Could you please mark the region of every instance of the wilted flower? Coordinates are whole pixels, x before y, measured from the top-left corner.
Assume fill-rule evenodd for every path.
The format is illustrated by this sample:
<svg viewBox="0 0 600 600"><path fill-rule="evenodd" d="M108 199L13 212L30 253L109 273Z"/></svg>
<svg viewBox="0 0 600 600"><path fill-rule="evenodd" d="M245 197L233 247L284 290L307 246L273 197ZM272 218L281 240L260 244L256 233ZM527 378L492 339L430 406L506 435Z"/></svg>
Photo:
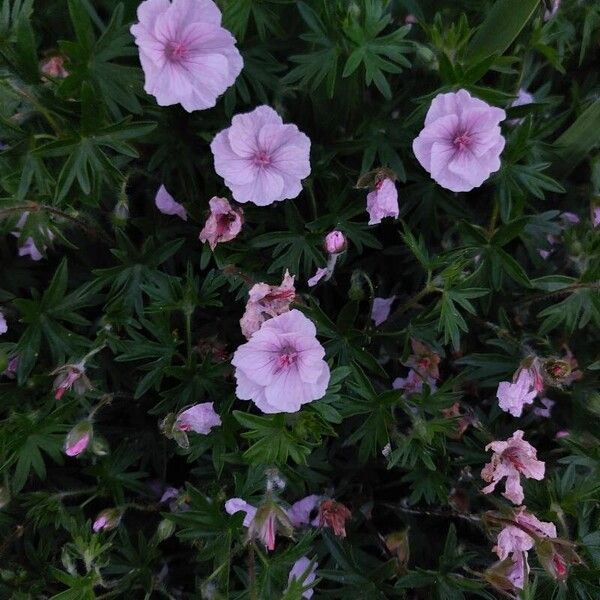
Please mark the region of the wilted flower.
<svg viewBox="0 0 600 600"><path fill-rule="evenodd" d="M232 360L237 382L236 394L239 399L253 401L263 413L297 412L303 404L311 402L324 396L330 379L330 369L324 360L325 350L317 340L315 325L302 313L295 309L266 321L248 342L238 347Z"/></svg>
<svg viewBox="0 0 600 600"><path fill-rule="evenodd" d="M3 312L0 311L0 336L8 331L8 327L5 316L4 316Z"/></svg>
<svg viewBox="0 0 600 600"><path fill-rule="evenodd" d="M503 411L507 412L516 417L520 417L522 413L524 405L528 404L532 404L537 394L537 390L533 389L534 381L528 369L521 369L515 383L505 382L500 382L496 393L500 407Z"/></svg>
<svg viewBox="0 0 600 600"><path fill-rule="evenodd" d="M173 197L167 190L165 186L161 185L156 194L155 199L155 205L160 212L167 215L175 215L187 222L187 213L185 207L181 204L175 201Z"/></svg>
<svg viewBox="0 0 600 600"><path fill-rule="evenodd" d="M568 572L568 566L581 564L582 560L576 551L576 545L567 540L557 539L538 539L536 543L536 552L541 565L553 579L561 581L567 578Z"/></svg>
<svg viewBox="0 0 600 600"><path fill-rule="evenodd" d="M140 60L145 76L145 91L154 96L161 107L180 103L187 112L214 107L218 97L235 82L243 67L243 60L235 45L236 41L229 31L221 27L221 12L212 0L146 0L139 5L137 11L138 22L130 28L139 49Z"/></svg>
<svg viewBox="0 0 600 600"><path fill-rule="evenodd" d="M491 493L502 479L506 477L506 482L504 496L515 504L521 504L524 498L524 494L520 481L520 475L537 480L543 480L545 469L544 462L537 460L536 449L523 439L523 430L517 430L509 440L492 442L486 446L486 450L491 449L494 453L490 462L484 466L481 476L484 481L492 483L481 490L486 494Z"/></svg>
<svg viewBox="0 0 600 600"><path fill-rule="evenodd" d="M396 298L396 296L392 296L388 298L375 297L373 301L372 311L371 314L371 318L376 326L380 325L388 319L391 309L392 305Z"/></svg>
<svg viewBox="0 0 600 600"><path fill-rule="evenodd" d="M302 180L310 174L310 140L305 134L299 131L296 125L284 124L280 116L270 106L262 105L248 113L240 114L233 117L231 126L217 134L211 144L216 172L224 179L227 186L232 192L234 199L241 203L252 202L259 206L266 206L278 201L297 197L302 189Z"/></svg>
<svg viewBox="0 0 600 600"><path fill-rule="evenodd" d="M308 287L313 287L326 276L329 274L329 270L327 268L323 268L319 267L313 276L307 280Z"/></svg>
<svg viewBox="0 0 600 600"><path fill-rule="evenodd" d="M55 399L60 400L66 391L73 388L77 395L83 395L86 391L92 387L91 383L85 374L85 365L82 361L76 364L67 364L58 368L51 373L51 375L57 375L53 384L53 388L55 391Z"/></svg>
<svg viewBox="0 0 600 600"><path fill-rule="evenodd" d="M197 404L179 413L175 421L174 427L179 430L184 432L188 432L192 431L200 434L207 435L213 427L221 426L221 420L219 416L215 411L213 402L206 402Z"/></svg>
<svg viewBox="0 0 600 600"><path fill-rule="evenodd" d="M506 115L504 110L491 106L481 100L472 97L465 89L456 92L438 94L433 100L425 118L425 127L413 143L413 150L419 162L438 184L445 188L455 192L469 191L481 185L489 176L500 169L500 154L504 148L505 142L498 124L505 119Z"/></svg>
<svg viewBox="0 0 600 600"><path fill-rule="evenodd" d="M203 243L208 242L213 251L219 242L220 243L233 240L240 233L243 222L243 209L233 208L226 198L213 197L209 202L210 210L210 214L199 236L200 241Z"/></svg>
<svg viewBox="0 0 600 600"><path fill-rule="evenodd" d="M460 439L470 425L474 424L475 420L472 416L461 415L460 410L460 402L456 402L451 406L441 411L444 418L451 419L456 419L457 425L457 431L452 437L456 439Z"/></svg>
<svg viewBox="0 0 600 600"><path fill-rule="evenodd" d="M346 532L345 525L347 520L351 518L352 514L351 511L343 504L329 499L321 502L319 507L318 518L319 526L333 529L335 535L341 537L346 537Z"/></svg>
<svg viewBox="0 0 600 600"><path fill-rule="evenodd" d="M413 368L419 374L424 378L430 377L436 380L439 379L439 364L441 359L439 354L431 349L423 343L415 339L411 339L411 347L413 352L403 364L404 366Z"/></svg>
<svg viewBox="0 0 600 600"><path fill-rule="evenodd" d="M310 586L316 581L316 570L318 566L316 562L312 562L305 556L303 556L294 563L288 577L288 590L290 584L294 581L299 581L302 585L302 598L309 600L313 597L314 591Z"/></svg>
<svg viewBox="0 0 600 600"><path fill-rule="evenodd" d="M256 332L267 319L275 317L288 311L290 304L294 301L295 297L294 277L286 270L282 281L279 286L273 286L262 282L254 285L249 291L249 295L244 314L240 320L240 326L243 335L248 339Z"/></svg>
<svg viewBox="0 0 600 600"><path fill-rule="evenodd" d="M335 230L327 234L324 241L324 246L326 251L330 254L337 254L345 251L347 244L346 237L341 231Z"/></svg>
<svg viewBox="0 0 600 600"><path fill-rule="evenodd" d="M279 533L287 537L292 537L293 533L293 527L283 509L271 499L267 499L264 503L257 508L254 517L248 527L248 539L259 539L264 545L267 550L271 551L275 549L275 542L276 534Z"/></svg>
<svg viewBox="0 0 600 600"><path fill-rule="evenodd" d="M65 453L70 457L77 456L86 450L91 440L93 431L91 422L88 420L84 420L77 424L68 434L65 440L64 449Z"/></svg>
<svg viewBox="0 0 600 600"><path fill-rule="evenodd" d="M55 78L65 78L70 74L64 67L65 57L59 54L56 54L43 60L40 65L40 69L43 74Z"/></svg>
<svg viewBox="0 0 600 600"><path fill-rule="evenodd" d="M367 195L367 211L370 217L368 223L370 225L379 224L383 218L390 217L397 218L399 214L398 197L396 186L392 178L386 177L375 182L375 189Z"/></svg>
<svg viewBox="0 0 600 600"><path fill-rule="evenodd" d="M418 372L413 369L410 369L406 378L401 378L399 377L394 380L392 384L393 389L399 389L404 390L407 395L421 393L425 382L433 393L437 388L436 381L430 376L423 377Z"/></svg>
<svg viewBox="0 0 600 600"><path fill-rule="evenodd" d="M96 516L92 528L94 532L98 532L102 530L108 531L117 527L118 526L122 516L122 512L114 507L110 509L106 509L102 511Z"/></svg>
<svg viewBox="0 0 600 600"><path fill-rule="evenodd" d="M406 529L385 535L384 541L388 551L394 555L398 562L401 571L404 572L410 556L410 549L409 528L407 527Z"/></svg>

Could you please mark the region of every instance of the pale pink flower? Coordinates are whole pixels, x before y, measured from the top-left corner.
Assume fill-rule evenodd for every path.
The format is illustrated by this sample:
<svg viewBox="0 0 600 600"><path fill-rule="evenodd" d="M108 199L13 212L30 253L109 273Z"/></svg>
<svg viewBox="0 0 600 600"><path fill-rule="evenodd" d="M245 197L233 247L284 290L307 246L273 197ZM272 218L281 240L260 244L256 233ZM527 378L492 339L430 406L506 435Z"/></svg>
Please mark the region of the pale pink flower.
<svg viewBox="0 0 600 600"><path fill-rule="evenodd" d="M55 391L55 399L59 400L63 397L64 393L72 388L79 395L83 395L85 391L91 388L91 384L85 373L85 364L82 362L75 364L67 364L60 367L50 374L56 376L52 386Z"/></svg>
<svg viewBox="0 0 600 600"><path fill-rule="evenodd" d="M580 223L580 217L576 214L572 212L562 212L558 217L564 222L564 226L571 225L575 225Z"/></svg>
<svg viewBox="0 0 600 600"><path fill-rule="evenodd" d="M257 509L242 499L240 498L231 498L225 502L225 509L227 513L231 515L241 511L245 513L243 524L245 527L249 527L255 516Z"/></svg>
<svg viewBox="0 0 600 600"><path fill-rule="evenodd" d="M236 394L239 399L253 401L263 413L297 412L305 404L321 398L325 395L330 377L330 370L324 359L325 350L316 338L316 330L314 324L302 313L295 309L266 321L248 342L237 348L232 361L237 382Z"/></svg>
<svg viewBox="0 0 600 600"><path fill-rule="evenodd" d="M325 268L319 267L313 276L307 280L308 286L313 287L317 285L323 278L329 274L329 269Z"/></svg>
<svg viewBox="0 0 600 600"><path fill-rule="evenodd" d="M313 589L309 587L316 581L316 570L318 566L317 563L312 563L305 555L295 562L288 576L288 585L295 580L301 580L303 588L302 594L302 598L309 600L311 599L314 593Z"/></svg>
<svg viewBox="0 0 600 600"><path fill-rule="evenodd" d="M295 297L294 277L286 270L282 282L279 286L273 286L262 282L254 285L249 291L249 295L244 314L240 320L242 334L248 339L257 331L259 330L263 322L270 318L275 317L288 311L290 304L294 301Z"/></svg>
<svg viewBox="0 0 600 600"><path fill-rule="evenodd" d="M154 96L161 107L180 103L187 112L214 107L221 94L235 82L243 67L243 60L235 45L235 38L225 29L221 27L221 12L212 0L147 0L138 5L137 14L139 22L133 25L130 30L139 49L140 60L145 76L145 91Z"/></svg>
<svg viewBox="0 0 600 600"><path fill-rule="evenodd" d="M46 246L44 245L41 252L37 247L32 237L28 237L23 244L18 248L18 256L29 256L32 260L37 261L41 260L43 256L42 252L46 250ZM25 225L29 215L29 212L24 212L19 219L16 224L17 231L10 232L17 238L21 238L21 230ZM45 237L51 242L54 238L54 233L48 228L44 231L40 226L40 232L44 233Z"/></svg>
<svg viewBox="0 0 600 600"><path fill-rule="evenodd" d="M524 495L519 476L540 480L544 479L545 467L544 462L537 460L537 454L536 449L523 439L523 430L517 430L509 440L492 442L486 446L486 451L491 449L494 453L490 462L485 465L481 473L482 479L490 484L481 490L486 494L491 493L502 479L506 477L505 491L503 495L515 504L521 504L524 499Z"/></svg>
<svg viewBox="0 0 600 600"><path fill-rule="evenodd" d="M368 223L370 225L379 224L383 218L388 217L397 218L399 214L398 195L395 183L391 178L385 178L379 180L375 185L375 189L367 195L367 211L370 217Z"/></svg>
<svg viewBox="0 0 600 600"><path fill-rule="evenodd" d="M231 126L217 134L211 144L216 172L224 179L235 200L242 203L251 202L259 206L266 206L278 201L297 197L302 189L302 180L310 174L310 139L293 124L284 124L280 116L270 106L262 105L248 113L239 114L233 117Z"/></svg>
<svg viewBox="0 0 600 600"><path fill-rule="evenodd" d="M537 249L538 253L543 260L547 260L551 253L552 252L544 249Z"/></svg>
<svg viewBox="0 0 600 600"><path fill-rule="evenodd" d="M544 408L536 407L533 409L533 413L538 416L545 418L550 418L552 409L555 404L555 402L548 398L543 398L540 400Z"/></svg>
<svg viewBox="0 0 600 600"><path fill-rule="evenodd" d="M506 143L498 124L506 118L505 111L489 105L481 100L472 97L465 89L455 92L439 94L433 99L425 119L425 127L413 143L413 150L419 162L439 185L454 192L469 191L481 185L493 173L500 169L500 155Z"/></svg>
<svg viewBox="0 0 600 600"><path fill-rule="evenodd" d="M552 0L551 8L550 9L546 9L544 13L544 21L547 21L554 17L560 8L561 0Z"/></svg>
<svg viewBox="0 0 600 600"><path fill-rule="evenodd" d="M0 336L8 331L8 326L4 315L0 310Z"/></svg>
<svg viewBox="0 0 600 600"><path fill-rule="evenodd" d="M61 55L54 55L43 60L40 66L40 69L43 74L55 78L65 78L70 74L64 67L65 58Z"/></svg>
<svg viewBox="0 0 600 600"><path fill-rule="evenodd" d="M187 222L187 213L185 207L181 204L175 201L173 197L166 189L164 185L161 185L156 194L155 199L155 205L160 212L167 215L175 215Z"/></svg>
<svg viewBox="0 0 600 600"><path fill-rule="evenodd" d="M600 206L599 206L592 208L592 221L594 228L600 226Z"/></svg>
<svg viewBox="0 0 600 600"><path fill-rule="evenodd" d="M406 378L401 378L399 377L394 380L392 384L393 389L398 389L403 390L407 395L411 395L421 393L423 390L423 385L425 382L433 393L437 388L436 381L431 375L423 376L413 369L410 369Z"/></svg>
<svg viewBox="0 0 600 600"><path fill-rule="evenodd" d="M516 589L521 590L524 588L529 575L528 554L525 552L514 553L511 559L512 565L507 572L507 577L512 584Z"/></svg>
<svg viewBox="0 0 600 600"><path fill-rule="evenodd" d="M521 87L518 92L517 98L511 102L510 107L516 107L534 103L534 96L522 88ZM517 119L510 119L507 123L512 126L522 123L524 119L521 118Z"/></svg>
<svg viewBox="0 0 600 600"><path fill-rule="evenodd" d="M528 369L521 369L515 383L505 382L500 382L497 389L497 396L500 408L505 412L509 412L512 416L519 417L522 415L523 407L527 404L532 404L537 394L537 390L533 389L534 381Z"/></svg>
<svg viewBox="0 0 600 600"><path fill-rule="evenodd" d="M210 402L196 404L180 413L175 420L174 428L186 432L193 431L193 432L205 435L209 434L211 429L221 425L221 421L220 416L214 411L214 403Z"/></svg>
<svg viewBox="0 0 600 600"><path fill-rule="evenodd" d="M79 423L70 431L65 440L64 449L66 455L72 457L77 456L86 450L91 440L92 434L92 429L90 421L83 421Z"/></svg>
<svg viewBox="0 0 600 600"><path fill-rule="evenodd" d="M345 251L347 244L346 238L342 232L337 230L334 230L327 234L324 241L324 246L326 251L330 254L337 254Z"/></svg>
<svg viewBox="0 0 600 600"><path fill-rule="evenodd" d="M296 502L287 510L287 514L293 526L298 527L311 523L310 515L318 506L321 501L322 497L317 495L310 495ZM313 524L317 524L315 521Z"/></svg>
<svg viewBox="0 0 600 600"><path fill-rule="evenodd" d="M388 319L391 309L392 305L396 298L396 296L392 296L388 298L375 297L373 301L372 311L371 314L371 318L376 326L380 325Z"/></svg>
<svg viewBox="0 0 600 600"><path fill-rule="evenodd" d="M210 210L210 214L199 236L200 241L203 243L208 242L213 251L219 242L220 243L233 240L240 233L243 222L243 213L242 209L233 208L226 198L214 197L209 201Z"/></svg>

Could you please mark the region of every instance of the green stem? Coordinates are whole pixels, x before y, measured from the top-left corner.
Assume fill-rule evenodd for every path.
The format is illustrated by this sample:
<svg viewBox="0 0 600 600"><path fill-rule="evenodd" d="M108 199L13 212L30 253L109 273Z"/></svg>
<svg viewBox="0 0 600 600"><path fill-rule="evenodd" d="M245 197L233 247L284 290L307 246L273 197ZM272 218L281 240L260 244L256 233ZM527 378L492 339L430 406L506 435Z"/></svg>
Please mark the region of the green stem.
<svg viewBox="0 0 600 600"><path fill-rule="evenodd" d="M496 198L494 201L492 213L490 219L488 226L488 230L489 234L493 233L495 229L498 216L499 212L499 203Z"/></svg>
<svg viewBox="0 0 600 600"><path fill-rule="evenodd" d="M54 131L56 135L60 136L61 132L60 128L54 118L46 108L39 102L35 96L30 94L25 90L16 85L14 82L10 82L10 86L14 91L25 99L43 116Z"/></svg>
<svg viewBox="0 0 600 600"><path fill-rule="evenodd" d="M185 312L186 337L187 360L188 364L191 362L192 350L192 343L191 320L192 314L189 310Z"/></svg>

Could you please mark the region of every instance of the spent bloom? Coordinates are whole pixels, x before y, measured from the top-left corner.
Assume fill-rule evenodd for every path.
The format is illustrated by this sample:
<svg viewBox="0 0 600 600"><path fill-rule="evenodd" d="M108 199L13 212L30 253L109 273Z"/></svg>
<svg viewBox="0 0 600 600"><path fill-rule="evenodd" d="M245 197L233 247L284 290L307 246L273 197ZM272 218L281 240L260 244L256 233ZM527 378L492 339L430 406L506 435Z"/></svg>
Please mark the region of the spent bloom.
<svg viewBox="0 0 600 600"><path fill-rule="evenodd" d="M399 214L398 195L395 183L392 178L386 177L376 182L374 188L367 196L367 211L369 214L369 225L379 224L383 218L388 217L397 218Z"/></svg>
<svg viewBox="0 0 600 600"><path fill-rule="evenodd" d="M160 212L167 215L175 215L187 222L187 213L185 207L174 199L172 195L167 191L164 185L161 185L156 194L155 199L155 205Z"/></svg>
<svg viewBox="0 0 600 600"><path fill-rule="evenodd" d="M305 555L295 562L290 571L288 578L288 586L295 580L301 582L302 586L302 598L309 600L311 599L314 593L313 589L310 586L316 581L316 570L318 566L316 562L311 562Z"/></svg>
<svg viewBox="0 0 600 600"><path fill-rule="evenodd" d="M237 383L236 394L239 399L252 400L263 413L298 412L302 404L309 403L324 396L330 379L330 370L324 359L325 352L323 347L316 338L316 330L314 324L302 313L295 309L266 321L250 340L237 349L232 360Z"/></svg>
<svg viewBox="0 0 600 600"><path fill-rule="evenodd" d="M240 326L243 334L248 340L256 332L267 319L275 317L288 311L290 304L294 301L295 297L294 277L286 270L281 284L277 286L270 285L262 282L254 285L249 291L249 295L244 314L240 320Z"/></svg>
<svg viewBox="0 0 600 600"><path fill-rule="evenodd" d="M497 391L497 396L500 408L505 412L509 412L512 416L519 417L522 415L523 407L527 404L532 404L537 395L537 391L534 387L534 380L528 369L521 369L517 378L514 383L504 381L499 383Z"/></svg>
<svg viewBox="0 0 600 600"><path fill-rule="evenodd" d="M297 197L302 189L302 180L310 174L310 139L293 124L284 124L277 112L268 106L262 105L250 112L234 116L230 127L217 134L211 144L216 172L221 176L237 201L242 203L251 202L259 206L266 206L278 201Z"/></svg>
<svg viewBox="0 0 600 600"><path fill-rule="evenodd" d="M174 428L184 432L193 432L205 435L209 434L211 429L221 425L221 419L214 409L214 403L210 402L194 404L193 406L181 412L177 417L174 424Z"/></svg>
<svg viewBox="0 0 600 600"><path fill-rule="evenodd" d="M200 233L199 238L202 243L208 242L213 251L219 242L220 243L233 240L240 233L243 222L243 211L231 206L227 199L218 197L214 197L209 201L210 213L202 230Z"/></svg>
<svg viewBox="0 0 600 600"><path fill-rule="evenodd" d="M397 377L392 384L393 389L401 389L408 395L421 393L423 389L423 384L427 384L431 391L433 392L437 389L436 380L430 375L422 375L414 369L410 369L406 378Z"/></svg>
<svg viewBox="0 0 600 600"><path fill-rule="evenodd" d="M55 391L55 399L60 400L66 391L73 388L77 395L83 395L86 391L92 387L90 382L85 373L85 365L83 361L76 364L67 364L60 367L50 374L56 376L52 386Z"/></svg>
<svg viewBox="0 0 600 600"><path fill-rule="evenodd" d="M426 115L424 128L413 142L413 150L420 164L440 186L455 192L465 192L480 186L493 173L500 169L500 155L506 143L498 124L506 118L505 111L489 105L481 100L474 98L464 89L457 92L439 94L434 98Z"/></svg>
<svg viewBox="0 0 600 600"><path fill-rule="evenodd" d="M520 480L520 475L537 480L542 480L545 472L545 466L544 462L537 460L537 454L536 449L523 439L523 430L517 430L509 440L492 442L486 446L486 450L493 450L491 462L485 465L481 473L482 479L490 484L481 490L486 494L491 493L502 479L506 477L505 491L503 495L513 503L519 505L523 502L524 495Z"/></svg>
<svg viewBox="0 0 600 600"><path fill-rule="evenodd" d="M336 536L341 537L346 537L346 532L345 525L347 520L351 518L352 514L350 510L343 504L333 500L328 499L321 502L318 513L318 526L331 528Z"/></svg>
<svg viewBox="0 0 600 600"><path fill-rule="evenodd" d="M326 251L330 254L337 254L342 252L346 249L347 245L346 237L342 232L338 230L334 230L327 234L324 241L324 246Z"/></svg>
<svg viewBox="0 0 600 600"><path fill-rule="evenodd" d="M376 326L380 325L388 319L391 309L392 305L396 298L396 296L392 296L388 298L378 297L374 298L372 307L371 318Z"/></svg>
<svg viewBox="0 0 600 600"><path fill-rule="evenodd" d="M235 39L230 32L221 27L221 12L212 0L146 0L139 5L137 11L138 22L130 28L139 49L140 60L145 76L145 91L154 96L161 107L180 103L187 112L214 107L218 97L235 82L243 67L243 60L235 45Z"/></svg>
<svg viewBox="0 0 600 600"><path fill-rule="evenodd" d="M64 68L65 57L59 54L48 57L40 63L40 71L45 75L56 78L66 78L70 73Z"/></svg>
<svg viewBox="0 0 600 600"><path fill-rule="evenodd" d="M413 368L419 374L425 378L430 377L436 380L439 379L439 364L441 359L439 354L433 351L425 344L415 339L411 339L411 346L413 354L410 355L406 361L402 363L404 366Z"/></svg>
<svg viewBox="0 0 600 600"><path fill-rule="evenodd" d="M92 427L90 421L84 420L73 427L66 437L64 447L65 454L70 457L77 456L86 450L92 438Z"/></svg>

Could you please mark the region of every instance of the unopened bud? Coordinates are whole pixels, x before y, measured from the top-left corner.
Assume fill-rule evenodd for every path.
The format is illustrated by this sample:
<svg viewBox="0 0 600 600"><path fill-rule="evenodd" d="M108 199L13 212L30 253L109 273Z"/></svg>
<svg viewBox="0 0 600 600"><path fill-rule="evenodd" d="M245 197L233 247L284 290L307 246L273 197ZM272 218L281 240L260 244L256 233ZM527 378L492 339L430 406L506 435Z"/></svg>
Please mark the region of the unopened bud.
<svg viewBox="0 0 600 600"><path fill-rule="evenodd" d="M109 454L110 450L109 444L106 439L100 436L94 435L91 447L91 451L94 455L99 456L105 456Z"/></svg>
<svg viewBox="0 0 600 600"><path fill-rule="evenodd" d="M568 567L571 565L580 564L582 561L577 553L575 544L567 540L545 538L547 539L538 539L535 546L539 562L552 578L560 581L565 580L568 574Z"/></svg>
<svg viewBox="0 0 600 600"><path fill-rule="evenodd" d="M324 245L326 251L331 254L337 254L341 253L345 251L347 246L347 241L345 236L342 232L338 230L334 230L327 234L325 238Z"/></svg>
<svg viewBox="0 0 600 600"><path fill-rule="evenodd" d="M122 515L121 510L114 508L106 509L102 511L96 516L92 528L94 532L98 532L102 530L108 531L117 527L121 519Z"/></svg>
<svg viewBox="0 0 600 600"><path fill-rule="evenodd" d="M64 450L67 456L73 457L82 454L87 448L92 438L93 432L91 421L85 420L74 426L65 438Z"/></svg>
<svg viewBox="0 0 600 600"><path fill-rule="evenodd" d="M543 363L544 372L551 383L561 383L563 379L564 379L570 375L572 369L570 364L568 361L560 359L548 359Z"/></svg>
<svg viewBox="0 0 600 600"><path fill-rule="evenodd" d="M409 528L406 528L405 530L388 534L385 538L385 543L387 548L397 559L400 567L405 567L409 561L410 553Z"/></svg>
<svg viewBox="0 0 600 600"><path fill-rule="evenodd" d="M129 204L127 198L121 198L117 203L114 209L112 214L113 222L116 226L121 227L125 226L129 218L130 211L129 210Z"/></svg>
<svg viewBox="0 0 600 600"><path fill-rule="evenodd" d="M175 523L168 519L163 519L159 524L156 532L156 536L159 542L163 541L171 536L174 532L176 528Z"/></svg>

